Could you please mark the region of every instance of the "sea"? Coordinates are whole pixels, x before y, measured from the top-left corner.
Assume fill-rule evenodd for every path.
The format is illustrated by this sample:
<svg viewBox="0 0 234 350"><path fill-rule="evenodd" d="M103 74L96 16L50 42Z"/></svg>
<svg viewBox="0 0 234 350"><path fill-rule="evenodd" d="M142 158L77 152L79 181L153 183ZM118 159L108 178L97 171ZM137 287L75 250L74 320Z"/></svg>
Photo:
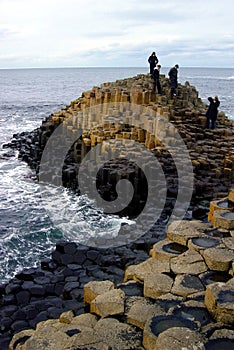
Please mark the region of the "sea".
<svg viewBox="0 0 234 350"><path fill-rule="evenodd" d="M0 69L0 283L6 283L18 272L22 269L38 265L42 259L48 257L54 248L57 241L61 239L73 240L72 236L66 237L62 231L52 222L41 200L39 186L32 171L25 162L19 160L17 151L5 147L11 140L14 134L33 130L39 127L43 119L52 113L61 109L80 96L82 92L90 89L94 86L98 86L102 83L130 77L140 74L148 73L148 67L128 68L76 68L20 69ZM220 108L230 119L234 119L234 68L179 68L179 82L184 83L188 81L196 87L202 100L207 101L207 97L218 95L221 102ZM104 214L85 196L77 197L69 190L61 189L71 210L79 208L80 238L76 236L74 240L82 242L85 236L100 235L107 231L115 235L125 219ZM163 68L160 72L167 75L169 68Z"/></svg>

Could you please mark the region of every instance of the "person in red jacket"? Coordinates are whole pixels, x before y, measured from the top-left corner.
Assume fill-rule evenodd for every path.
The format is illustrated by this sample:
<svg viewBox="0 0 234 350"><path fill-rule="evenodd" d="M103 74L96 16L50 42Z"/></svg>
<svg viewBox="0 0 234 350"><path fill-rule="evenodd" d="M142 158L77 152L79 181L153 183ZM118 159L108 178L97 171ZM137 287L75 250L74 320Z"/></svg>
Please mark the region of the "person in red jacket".
<svg viewBox="0 0 234 350"><path fill-rule="evenodd" d="M214 96L216 97L208 97L208 102L209 100L210 104L206 113L206 119L207 117L206 124L206 128L208 128L208 130L211 126L211 129L214 129L216 125L216 123L218 112L218 108L220 104L220 102L218 98L218 96Z"/></svg>

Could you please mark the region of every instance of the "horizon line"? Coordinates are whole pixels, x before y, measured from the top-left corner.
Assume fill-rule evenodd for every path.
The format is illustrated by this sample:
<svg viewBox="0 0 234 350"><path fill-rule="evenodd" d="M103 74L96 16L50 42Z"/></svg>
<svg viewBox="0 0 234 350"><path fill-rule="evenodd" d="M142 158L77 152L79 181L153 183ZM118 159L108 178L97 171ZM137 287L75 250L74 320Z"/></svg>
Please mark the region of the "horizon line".
<svg viewBox="0 0 234 350"><path fill-rule="evenodd" d="M27 70L34 69L81 69L95 69L99 68L106 69L116 68L135 69L133 68L139 69L137 68L143 69L147 69L150 67L146 66L61 66L57 67L9 67L1 68L0 66L0 70L24 70L29 69ZM227 67L207 66L181 66L180 64L180 69L187 68L199 68L218 69L234 69L234 67ZM165 68L169 68L172 66L163 66L162 69Z"/></svg>

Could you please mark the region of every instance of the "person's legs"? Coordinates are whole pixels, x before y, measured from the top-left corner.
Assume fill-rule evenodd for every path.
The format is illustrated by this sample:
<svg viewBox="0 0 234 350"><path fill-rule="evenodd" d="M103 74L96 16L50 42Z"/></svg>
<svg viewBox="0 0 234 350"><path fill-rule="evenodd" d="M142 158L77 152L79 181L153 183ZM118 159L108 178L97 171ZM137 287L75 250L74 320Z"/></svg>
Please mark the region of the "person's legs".
<svg viewBox="0 0 234 350"><path fill-rule="evenodd" d="M175 97L176 93L176 82L172 81L171 84L171 91L172 97L174 95Z"/></svg>
<svg viewBox="0 0 234 350"><path fill-rule="evenodd" d="M211 129L215 129L216 124L216 120L215 119L211 119Z"/></svg>
<svg viewBox="0 0 234 350"><path fill-rule="evenodd" d="M159 80L157 80L157 86L158 94L160 94L161 96L162 92L161 85Z"/></svg>
<svg viewBox="0 0 234 350"><path fill-rule="evenodd" d="M206 120L206 124L205 128L209 129L210 125L210 120L208 116Z"/></svg>

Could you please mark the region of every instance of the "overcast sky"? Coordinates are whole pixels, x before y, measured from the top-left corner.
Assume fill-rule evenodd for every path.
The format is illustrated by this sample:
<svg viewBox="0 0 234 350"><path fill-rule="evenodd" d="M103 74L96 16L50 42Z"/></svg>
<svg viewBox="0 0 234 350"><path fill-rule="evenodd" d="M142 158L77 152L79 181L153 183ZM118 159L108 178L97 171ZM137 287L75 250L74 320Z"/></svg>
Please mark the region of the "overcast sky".
<svg viewBox="0 0 234 350"><path fill-rule="evenodd" d="M234 0L89 0L0 0L0 68L45 67L129 66L142 67L148 66L147 59L152 51L156 51L162 65L167 67L178 63L183 66L234 67Z"/></svg>

